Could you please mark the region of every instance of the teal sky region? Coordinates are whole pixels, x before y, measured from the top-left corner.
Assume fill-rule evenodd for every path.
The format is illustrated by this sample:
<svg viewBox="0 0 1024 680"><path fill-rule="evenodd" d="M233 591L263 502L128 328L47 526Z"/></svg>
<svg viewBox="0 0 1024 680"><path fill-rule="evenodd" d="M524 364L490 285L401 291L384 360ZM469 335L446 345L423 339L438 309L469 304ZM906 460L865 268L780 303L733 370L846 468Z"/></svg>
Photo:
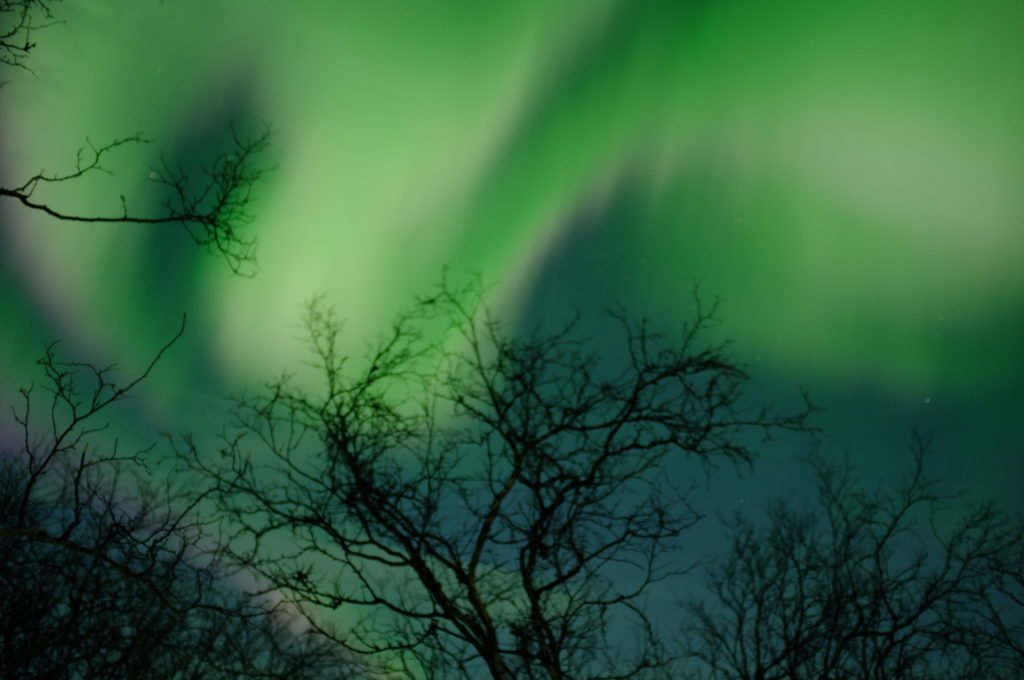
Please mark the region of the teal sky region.
<svg viewBox="0 0 1024 680"><path fill-rule="evenodd" d="M935 472L969 491L1014 500L1024 476L1024 359L1024 87L1024 5L1019 2L647 2L588 0L500 3L448 2L271 2L263 0L66 0L55 7L62 22L39 33L30 66L0 92L0 176L6 181L73 164L76 147L142 131L154 144L127 150L106 164L111 173L57 188L47 197L83 211L118 213L122 192L133 206L158 208L161 199L148 175L161 158L194 168L225 144L228 123L274 126L273 173L258 191L252 234L259 239L259 275L235 278L221 260L197 249L174 228L62 224L0 203L0 397L10 403L45 341L59 337L77 358L139 367L189 313L188 333L129 407L122 429L135 433L216 427L225 395L293 369L302 359L301 303L321 292L346 319L345 348L359 352L413 296L437 282L445 265L458 275L476 273L494 286L493 305L514 324L557 318L574 305L593 311L615 301L670 326L687 317L695 281L722 300L720 331L755 377L762 398L786 401L804 384L828 410L819 418L828 451L847 451L871 471L897 467L913 426L935 435ZM789 482L785 469L766 460L736 494L774 493ZM793 460L807 451L802 442L774 455Z"/></svg>

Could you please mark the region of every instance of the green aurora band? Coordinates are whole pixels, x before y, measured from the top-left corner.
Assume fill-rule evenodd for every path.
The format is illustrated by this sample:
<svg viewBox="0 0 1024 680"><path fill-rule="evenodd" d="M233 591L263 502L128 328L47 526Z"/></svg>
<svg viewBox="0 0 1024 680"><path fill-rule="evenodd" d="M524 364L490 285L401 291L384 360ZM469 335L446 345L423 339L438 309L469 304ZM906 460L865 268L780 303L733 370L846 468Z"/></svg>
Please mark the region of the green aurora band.
<svg viewBox="0 0 1024 680"><path fill-rule="evenodd" d="M954 429L949 443L985 449L947 469L998 494L1011 489L1024 464L999 452L1020 436L1021 400L1013 395L1024 378L1024 124L1023 2L646 2L590 0L500 3L298 2L223 0L67 1L55 7L64 22L39 33L30 74L20 74L2 92L3 174L11 178L68 165L86 136L98 142L143 129L155 144L126 152L107 165L115 173L61 188L51 196L89 211L118 212L120 192L141 203L158 200L146 178L161 153L188 166L210 153L231 118L273 123L277 170L260 189L256 223L261 270L253 280L233 278L222 261L197 251L180 232L133 226L98 227L62 224L0 204L5 339L0 350L3 397L26 378L41 341L60 336L87 356L135 367L173 332L182 311L190 313L189 334L150 383L133 416L165 427L194 426L205 402L293 367L301 356L301 301L322 292L348 320L347 346L357 351L447 265L497 284L496 303L514 318L568 302L603 304L614 299L659 318L677 319L689 304L694 279L723 298L723 332L772 385L808 384L841 412L839 431L863 434L871 407L852 414L863 394L886 394L893 433L936 420Z"/></svg>

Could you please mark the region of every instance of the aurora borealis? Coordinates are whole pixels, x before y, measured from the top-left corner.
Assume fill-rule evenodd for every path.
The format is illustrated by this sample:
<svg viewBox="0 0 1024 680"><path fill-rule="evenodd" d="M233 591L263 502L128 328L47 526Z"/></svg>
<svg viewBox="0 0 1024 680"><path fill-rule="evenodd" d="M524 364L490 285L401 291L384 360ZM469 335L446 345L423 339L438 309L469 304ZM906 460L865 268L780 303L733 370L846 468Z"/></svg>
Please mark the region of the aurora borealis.
<svg viewBox="0 0 1024 680"><path fill-rule="evenodd" d="M127 428L172 431L204 427L227 392L279 375L302 359L297 322L302 301L320 292L348 319L346 341L357 351L414 295L436 282L444 265L495 284L495 303L512 320L557 314L571 303L594 309L615 301L671 324L687 313L693 282L722 299L721 329L769 398L805 384L829 411L820 419L828 446L879 464L898 455L915 425L935 436L936 473L971 491L1013 500L1024 476L1024 402L1018 393L1024 378L1024 170L1023 5L1018 2L613 2L593 0L510 3L265 2L261 0L66 1L55 8L63 22L39 33L30 68L0 92L3 181L72 163L77 146L142 130L155 143L112 158L105 175L54 190L54 199L99 212L117 212L121 193L136 205L159 204L147 174L162 155L185 166L201 163L233 119L274 126L273 174L258 190L252 233L259 239L259 273L240 279L174 229L62 224L0 202L0 304L3 310L0 383L5 404L30 374L41 344L56 337L83 359L137 366L189 315L189 331L132 407Z"/></svg>

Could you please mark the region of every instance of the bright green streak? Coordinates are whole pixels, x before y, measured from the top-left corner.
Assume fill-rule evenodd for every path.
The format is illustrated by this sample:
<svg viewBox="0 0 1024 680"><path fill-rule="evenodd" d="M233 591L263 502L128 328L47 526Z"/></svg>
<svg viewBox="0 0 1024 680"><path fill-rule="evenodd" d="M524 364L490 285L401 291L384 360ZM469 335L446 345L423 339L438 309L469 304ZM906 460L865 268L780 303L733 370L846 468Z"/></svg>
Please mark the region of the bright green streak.
<svg viewBox="0 0 1024 680"><path fill-rule="evenodd" d="M184 308L198 319L193 355L178 357L176 390L195 389L196 357L229 384L267 377L295 363L299 303L321 291L350 319L351 348L359 348L447 264L500 284L502 302L513 306L577 215L607 207L605 277L615 277L621 300L660 313L678 313L695 278L724 298L727 329L745 355L823 379L870 374L898 389L923 390L940 380L982 386L1021 372L1017 353L1024 296L1024 171L1023 4L1016 2L709 3L690 9L679 2L393 3L293 3L202 1L92 3L82 0L60 8L67 23L40 34L35 72L3 93L11 163L20 172L58 166L87 134L97 141L142 128L159 143L214 112L240 77L249 82L249 112L278 128L278 172L260 199L261 274L253 281L231 278L221 261L195 253L188 267L155 274L161 253L146 229L79 229L16 215L27 227L17 235L40 302L118 358L141 357ZM112 163L119 175L68 194L85 207L115 211L120 190L142 191L157 148Z"/></svg>

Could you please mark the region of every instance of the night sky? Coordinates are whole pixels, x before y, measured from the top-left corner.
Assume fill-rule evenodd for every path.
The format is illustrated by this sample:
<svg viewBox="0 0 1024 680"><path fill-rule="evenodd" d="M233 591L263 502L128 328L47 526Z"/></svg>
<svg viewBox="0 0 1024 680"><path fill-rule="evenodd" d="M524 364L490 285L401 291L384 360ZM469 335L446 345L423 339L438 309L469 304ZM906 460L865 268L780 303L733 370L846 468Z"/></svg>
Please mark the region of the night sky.
<svg viewBox="0 0 1024 680"><path fill-rule="evenodd" d="M1010 2L602 2L268 2L253 0L68 0L55 7L62 22L37 34L29 73L19 73L0 96L0 177L4 182L73 165L77 147L141 131L154 142L110 158L107 174L60 187L46 196L82 212L118 213L122 193L133 207L158 209L162 198L148 175L162 158L192 169L226 145L228 123L273 125L273 173L258 188L251 234L259 240L259 272L252 278L235 277L221 259L196 248L176 227L66 225L0 202L0 399L10 404L45 342L58 338L75 358L138 369L189 315L187 334L116 420L114 431L140 442L162 430L212 432L224 417L227 395L302 366L301 303L321 292L347 320L344 347L359 353L413 297L440 281L442 267L492 283L494 310L515 325L558 320L575 305L589 315L614 302L671 329L689 315L695 281L707 297L721 297L719 333L754 377L753 398L789 404L804 385L826 410L816 420L826 455L847 455L873 480L905 467L912 427L935 437L930 469L952 487L1021 506L1024 481L1024 105L1024 3ZM793 488L796 461L814 445L802 438L775 443L741 480L712 477L706 486L710 505L725 508ZM8 443L16 433L5 409L0 434Z"/></svg>

